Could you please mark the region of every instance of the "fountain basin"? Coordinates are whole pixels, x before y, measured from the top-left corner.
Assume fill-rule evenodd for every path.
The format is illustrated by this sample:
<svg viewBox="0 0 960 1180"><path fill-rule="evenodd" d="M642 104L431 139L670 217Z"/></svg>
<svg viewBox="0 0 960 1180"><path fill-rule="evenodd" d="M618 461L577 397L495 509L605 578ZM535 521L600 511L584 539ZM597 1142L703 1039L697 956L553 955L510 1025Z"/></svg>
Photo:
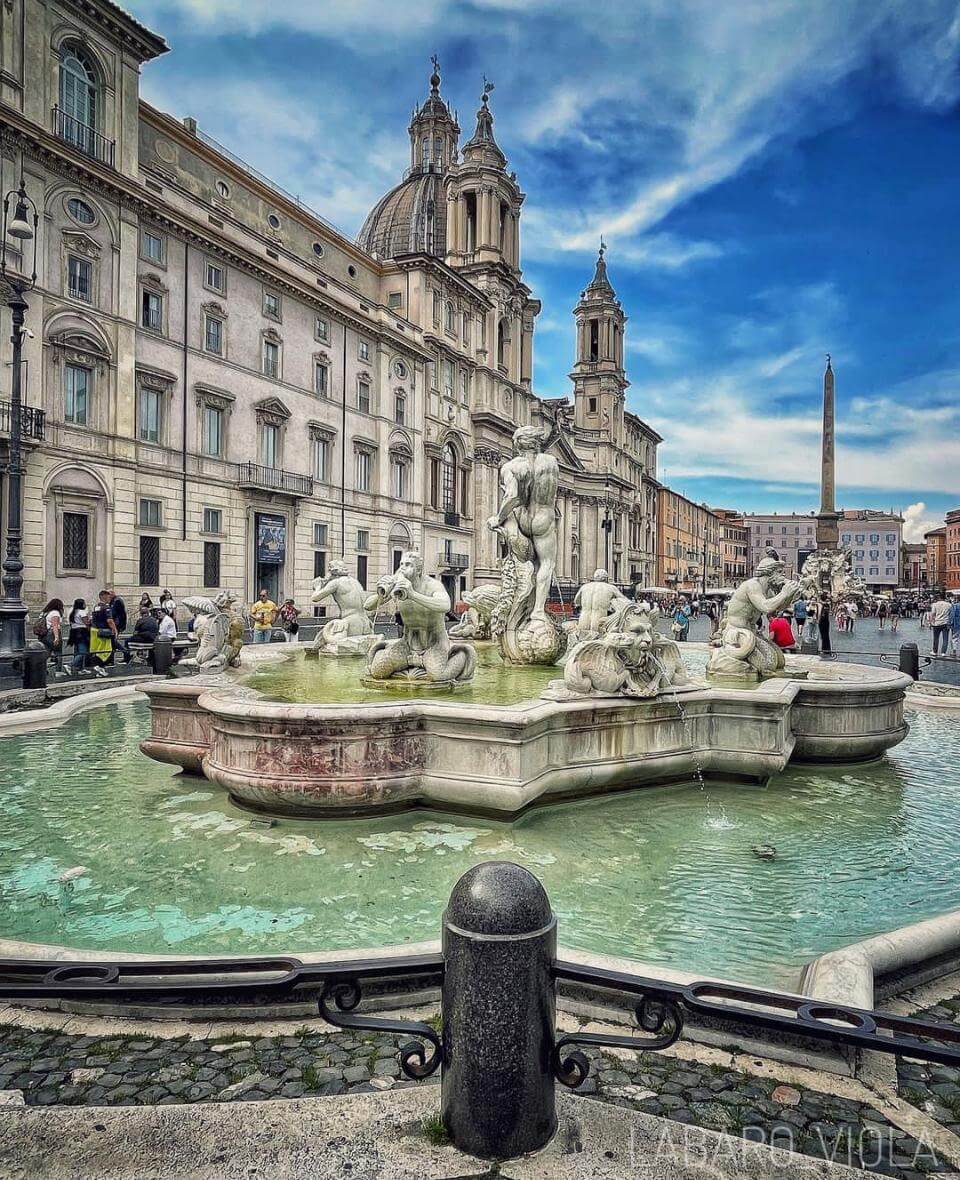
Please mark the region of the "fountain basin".
<svg viewBox="0 0 960 1180"><path fill-rule="evenodd" d="M761 780L781 772L789 761L859 761L877 757L907 736L902 706L910 678L891 669L813 662L808 680L775 678L742 690L692 685L649 700L603 697L560 702L536 700L507 705L429 698L309 705L255 699L184 682L145 686L152 713L152 733L140 746L151 757L203 773L241 804L272 813L318 817L369 813L422 805L511 819L534 803L689 778L695 774Z"/></svg>

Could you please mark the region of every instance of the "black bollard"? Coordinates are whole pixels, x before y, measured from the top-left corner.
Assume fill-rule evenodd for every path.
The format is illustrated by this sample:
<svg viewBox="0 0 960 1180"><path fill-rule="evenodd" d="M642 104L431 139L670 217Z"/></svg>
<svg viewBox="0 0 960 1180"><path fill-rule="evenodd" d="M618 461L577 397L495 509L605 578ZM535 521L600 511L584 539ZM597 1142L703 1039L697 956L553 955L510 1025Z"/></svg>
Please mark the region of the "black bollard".
<svg viewBox="0 0 960 1180"><path fill-rule="evenodd" d="M157 638L154 642L152 654L154 671L158 674L165 675L169 670L174 662L174 650L172 642L168 639Z"/></svg>
<svg viewBox="0 0 960 1180"><path fill-rule="evenodd" d="M28 689L46 688L47 683L47 663L49 655L48 649L40 642L31 640L27 642L22 660L23 678L23 688Z"/></svg>
<svg viewBox="0 0 960 1180"><path fill-rule="evenodd" d="M901 644L899 651L899 670L909 675L915 681L919 680L920 672L918 644L912 643Z"/></svg>
<svg viewBox="0 0 960 1180"><path fill-rule="evenodd" d="M556 920L542 885L528 870L509 862L486 862L471 868L455 885L443 917L444 978L442 992L443 1035L442 1117L456 1147L484 1159L508 1159L543 1148L557 1130L552 1057L555 1034L555 985L551 973L556 951Z"/></svg>

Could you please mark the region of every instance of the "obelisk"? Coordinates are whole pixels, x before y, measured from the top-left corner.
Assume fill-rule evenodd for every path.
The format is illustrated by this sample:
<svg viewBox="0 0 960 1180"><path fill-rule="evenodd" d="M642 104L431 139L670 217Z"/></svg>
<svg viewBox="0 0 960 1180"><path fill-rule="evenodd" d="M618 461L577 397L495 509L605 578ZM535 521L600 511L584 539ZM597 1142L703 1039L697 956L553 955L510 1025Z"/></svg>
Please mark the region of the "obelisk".
<svg viewBox="0 0 960 1180"><path fill-rule="evenodd" d="M823 386L823 417L821 455L821 503L817 518L816 546L820 550L836 550L839 546L838 515L835 504L835 398L834 375L828 353Z"/></svg>

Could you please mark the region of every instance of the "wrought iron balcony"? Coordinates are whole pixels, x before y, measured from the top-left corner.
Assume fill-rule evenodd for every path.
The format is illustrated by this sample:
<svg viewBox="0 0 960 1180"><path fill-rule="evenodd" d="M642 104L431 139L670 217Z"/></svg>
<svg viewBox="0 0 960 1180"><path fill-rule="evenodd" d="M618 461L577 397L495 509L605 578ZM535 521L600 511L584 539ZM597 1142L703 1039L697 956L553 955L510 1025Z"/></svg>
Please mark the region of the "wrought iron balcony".
<svg viewBox="0 0 960 1180"><path fill-rule="evenodd" d="M313 495L313 480L310 476L248 462L239 464L237 470L237 481L240 486L281 492L296 497L308 497Z"/></svg>
<svg viewBox="0 0 960 1180"><path fill-rule="evenodd" d="M57 136L81 152L111 167L115 167L115 141L107 138L88 125L70 115L56 105L53 109L53 129Z"/></svg>
<svg viewBox="0 0 960 1180"><path fill-rule="evenodd" d="M21 438L42 443L44 436L45 411L31 406L21 405ZM10 401L0 401L0 434L9 435L11 430L12 414L12 407Z"/></svg>
<svg viewBox="0 0 960 1180"><path fill-rule="evenodd" d="M469 566L469 555L464 553L456 553L442 548L438 555L438 567L450 570L466 570Z"/></svg>

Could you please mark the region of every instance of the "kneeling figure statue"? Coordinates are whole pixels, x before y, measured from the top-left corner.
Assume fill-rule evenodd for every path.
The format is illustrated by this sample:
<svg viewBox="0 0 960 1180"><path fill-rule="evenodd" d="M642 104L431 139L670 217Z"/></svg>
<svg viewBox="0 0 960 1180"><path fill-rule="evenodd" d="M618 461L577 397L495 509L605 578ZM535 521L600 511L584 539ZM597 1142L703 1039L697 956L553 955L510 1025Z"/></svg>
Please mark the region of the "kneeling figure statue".
<svg viewBox="0 0 960 1180"><path fill-rule="evenodd" d="M800 595L800 584L795 581L786 581L783 574L784 562L771 554L759 561L755 576L744 581L731 596L717 634L711 642L714 649L707 667L707 675L728 680L754 681L775 675L785 667L784 653L777 645L756 630L762 615L771 615L790 606Z"/></svg>
<svg viewBox="0 0 960 1180"><path fill-rule="evenodd" d="M312 602L317 603L330 599L338 606L339 617L330 620L317 635L313 647L321 655L336 657L366 656L373 638L373 627L365 608L367 593L357 578L351 576L346 563L339 559L331 562L329 575L325 578L318 578L313 582Z"/></svg>
<svg viewBox="0 0 960 1180"><path fill-rule="evenodd" d="M196 656L180 661L184 667L196 667L201 673L220 673L227 666L239 667L240 651L243 644L243 623L232 610L236 598L229 590L222 590L214 600L204 596L184 597L183 605L194 612L196 617L195 630L199 640Z"/></svg>
<svg viewBox="0 0 960 1180"><path fill-rule="evenodd" d="M367 676L373 680L417 680L450 684L472 680L477 657L470 643L451 642L445 627L445 617L451 608L450 598L440 581L424 575L422 557L418 552L408 551L403 553L397 573L378 580L376 593L367 598L366 609L371 611L391 600L403 623L403 636L394 640L378 639L370 649Z"/></svg>
<svg viewBox="0 0 960 1180"><path fill-rule="evenodd" d="M489 640L491 636L491 615L499 597L499 589L492 585L485 585L464 592L462 598L468 607L456 625L450 628L449 633L451 637L478 640Z"/></svg>

